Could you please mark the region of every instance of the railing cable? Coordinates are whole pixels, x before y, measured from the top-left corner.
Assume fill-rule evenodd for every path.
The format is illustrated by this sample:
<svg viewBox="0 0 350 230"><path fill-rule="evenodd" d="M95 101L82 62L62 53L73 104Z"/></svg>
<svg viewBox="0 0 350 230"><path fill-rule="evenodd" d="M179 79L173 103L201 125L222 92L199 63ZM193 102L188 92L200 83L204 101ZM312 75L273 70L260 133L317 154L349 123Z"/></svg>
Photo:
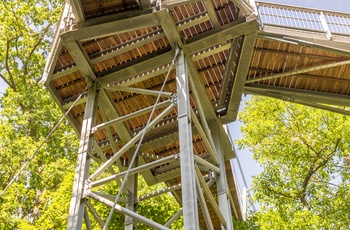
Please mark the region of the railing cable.
<svg viewBox="0 0 350 230"><path fill-rule="evenodd" d="M44 143L48 141L48 140L51 136L57 129L71 110L80 99L87 89L87 87L86 87L69 108L61 117L57 123L52 129L42 142L40 144L35 151L21 167L19 171L17 173L11 180L1 193L0 196L1 198L3 195L14 182L23 171L30 162L37 154L41 148L44 144Z"/></svg>
<svg viewBox="0 0 350 230"><path fill-rule="evenodd" d="M177 49L166 76L157 97L156 101L153 106L153 108L146 124L145 127L142 132L143 132L133 156L131 161L129 164L128 168L124 177L120 188L114 202L105 224L103 228L103 230L107 230L108 228L109 223L111 219L117 203L120 197L122 191L124 187L128 176L138 154L137 154L140 148L146 133L147 128L150 123L152 119L152 117L156 108L169 76L176 59L179 53L179 50Z"/></svg>

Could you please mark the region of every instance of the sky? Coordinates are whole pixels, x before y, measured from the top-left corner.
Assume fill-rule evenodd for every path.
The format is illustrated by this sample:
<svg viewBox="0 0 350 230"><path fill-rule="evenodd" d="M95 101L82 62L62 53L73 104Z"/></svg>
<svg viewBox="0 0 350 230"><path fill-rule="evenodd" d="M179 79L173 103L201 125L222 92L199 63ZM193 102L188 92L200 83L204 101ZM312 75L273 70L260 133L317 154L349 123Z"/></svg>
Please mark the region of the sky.
<svg viewBox="0 0 350 230"><path fill-rule="evenodd" d="M0 97L1 95L1 94L5 92L5 89L7 86L4 81L0 78Z"/></svg>
<svg viewBox="0 0 350 230"><path fill-rule="evenodd" d="M270 2L298 6L313 8L324 10L335 11L350 13L350 4L349 0L269 0L264 2ZM238 158L243 169L244 175L249 187L252 181L252 176L256 175L262 171L262 168L253 160L252 155L253 154L246 150L238 150L236 147ZM242 134L240 132L240 126L243 125L236 121L230 124L229 123L229 127L233 140L236 140L242 138ZM0 81L0 94L5 92L6 85L1 78ZM240 109L243 109L244 101L249 99L249 97L242 96L242 101ZM237 163L235 163L236 171L239 171ZM242 179L240 181L241 185L243 185Z"/></svg>

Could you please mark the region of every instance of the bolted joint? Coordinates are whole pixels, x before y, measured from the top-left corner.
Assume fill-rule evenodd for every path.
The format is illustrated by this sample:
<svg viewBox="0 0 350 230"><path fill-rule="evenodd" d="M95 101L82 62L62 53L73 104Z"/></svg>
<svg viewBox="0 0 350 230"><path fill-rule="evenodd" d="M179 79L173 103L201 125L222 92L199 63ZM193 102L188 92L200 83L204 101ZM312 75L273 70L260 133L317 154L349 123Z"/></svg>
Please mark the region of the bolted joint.
<svg viewBox="0 0 350 230"><path fill-rule="evenodd" d="M92 187L91 184L91 180L89 179L88 178L85 182L84 187L83 198L87 198L87 197L91 192Z"/></svg>
<svg viewBox="0 0 350 230"><path fill-rule="evenodd" d="M96 84L96 89L99 89L101 86L102 85L100 81L96 76L92 75L86 75L88 76L84 76L85 80L87 83L87 89L89 89L95 87Z"/></svg>
<svg viewBox="0 0 350 230"><path fill-rule="evenodd" d="M209 170L209 176L210 180L215 181L217 180L218 173L213 172L215 171Z"/></svg>
<svg viewBox="0 0 350 230"><path fill-rule="evenodd" d="M175 107L177 104L177 94L173 94L170 100L171 100L171 103L173 103Z"/></svg>
<svg viewBox="0 0 350 230"><path fill-rule="evenodd" d="M129 190L128 189L126 194L127 200L127 202L130 207L132 207L136 208L136 205L138 201L138 198L134 197L134 194Z"/></svg>

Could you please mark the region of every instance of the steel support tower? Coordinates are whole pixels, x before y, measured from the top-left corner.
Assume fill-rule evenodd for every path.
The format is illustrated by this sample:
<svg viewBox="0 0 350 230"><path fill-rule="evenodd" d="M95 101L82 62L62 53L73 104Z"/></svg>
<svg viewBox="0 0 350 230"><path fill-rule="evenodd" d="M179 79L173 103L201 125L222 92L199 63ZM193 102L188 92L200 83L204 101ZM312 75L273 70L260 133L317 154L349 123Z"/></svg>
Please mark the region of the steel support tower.
<svg viewBox="0 0 350 230"><path fill-rule="evenodd" d="M54 39L45 71L45 84L63 112L69 110L67 119L80 137L80 143L67 229L81 229L84 223L87 229L92 229L91 217L105 230L113 212L125 214L124 229L135 229L138 222L156 229L169 229L178 216L184 216L184 229L234 229L232 219L242 220L242 216L239 189L229 161L236 156L226 124L235 121L240 103L242 94L254 94L272 97L349 115L348 110L329 105L350 106L350 29L350 15L304 8L258 2L253 6L242 0L161 1L137 0L124 1L118 0L102 1L70 0L66 5ZM159 224L150 217L137 214L137 202L170 192L181 207L173 217ZM162 182L166 188L141 195L138 180L139 176L143 178L149 186ZM93 205L92 200L103 203L112 209L108 218L102 218ZM120 189L113 194L107 194L100 188L110 183L117 183ZM295 11L307 16L294 15Z"/></svg>

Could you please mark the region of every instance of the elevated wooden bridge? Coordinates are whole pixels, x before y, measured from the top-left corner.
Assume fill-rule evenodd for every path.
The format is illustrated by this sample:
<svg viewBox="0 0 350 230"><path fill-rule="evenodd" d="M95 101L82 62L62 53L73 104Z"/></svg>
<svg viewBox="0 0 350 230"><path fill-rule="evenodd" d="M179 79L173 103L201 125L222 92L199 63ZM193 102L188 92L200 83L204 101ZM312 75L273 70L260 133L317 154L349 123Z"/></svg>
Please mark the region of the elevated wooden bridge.
<svg viewBox="0 0 350 230"><path fill-rule="evenodd" d="M90 230L90 218L94 218L103 228L109 220L102 219L88 199L94 199L125 215L125 229L134 229L136 220L156 229L168 229L177 217L184 215L184 229L233 229L232 218L242 220L241 204L230 162L236 155L225 124L235 121L243 93L263 95L345 114L350 113L345 107L350 106L350 14L341 13L259 2L255 2L253 6L242 0L167 0L163 1L137 0L70 0L66 5L53 42L44 77L46 86L62 110L69 111L67 116L70 123L81 138L75 179L67 229L81 229L83 221ZM148 216L140 216L135 208L138 201L168 192L172 193L182 207L174 217L164 223L156 223ZM166 189L148 194L139 194L137 183L138 174L150 185L165 183ZM123 188L115 194L104 194L99 190L101 185L116 182ZM90 161L95 161L100 165L95 171L90 170Z"/></svg>

